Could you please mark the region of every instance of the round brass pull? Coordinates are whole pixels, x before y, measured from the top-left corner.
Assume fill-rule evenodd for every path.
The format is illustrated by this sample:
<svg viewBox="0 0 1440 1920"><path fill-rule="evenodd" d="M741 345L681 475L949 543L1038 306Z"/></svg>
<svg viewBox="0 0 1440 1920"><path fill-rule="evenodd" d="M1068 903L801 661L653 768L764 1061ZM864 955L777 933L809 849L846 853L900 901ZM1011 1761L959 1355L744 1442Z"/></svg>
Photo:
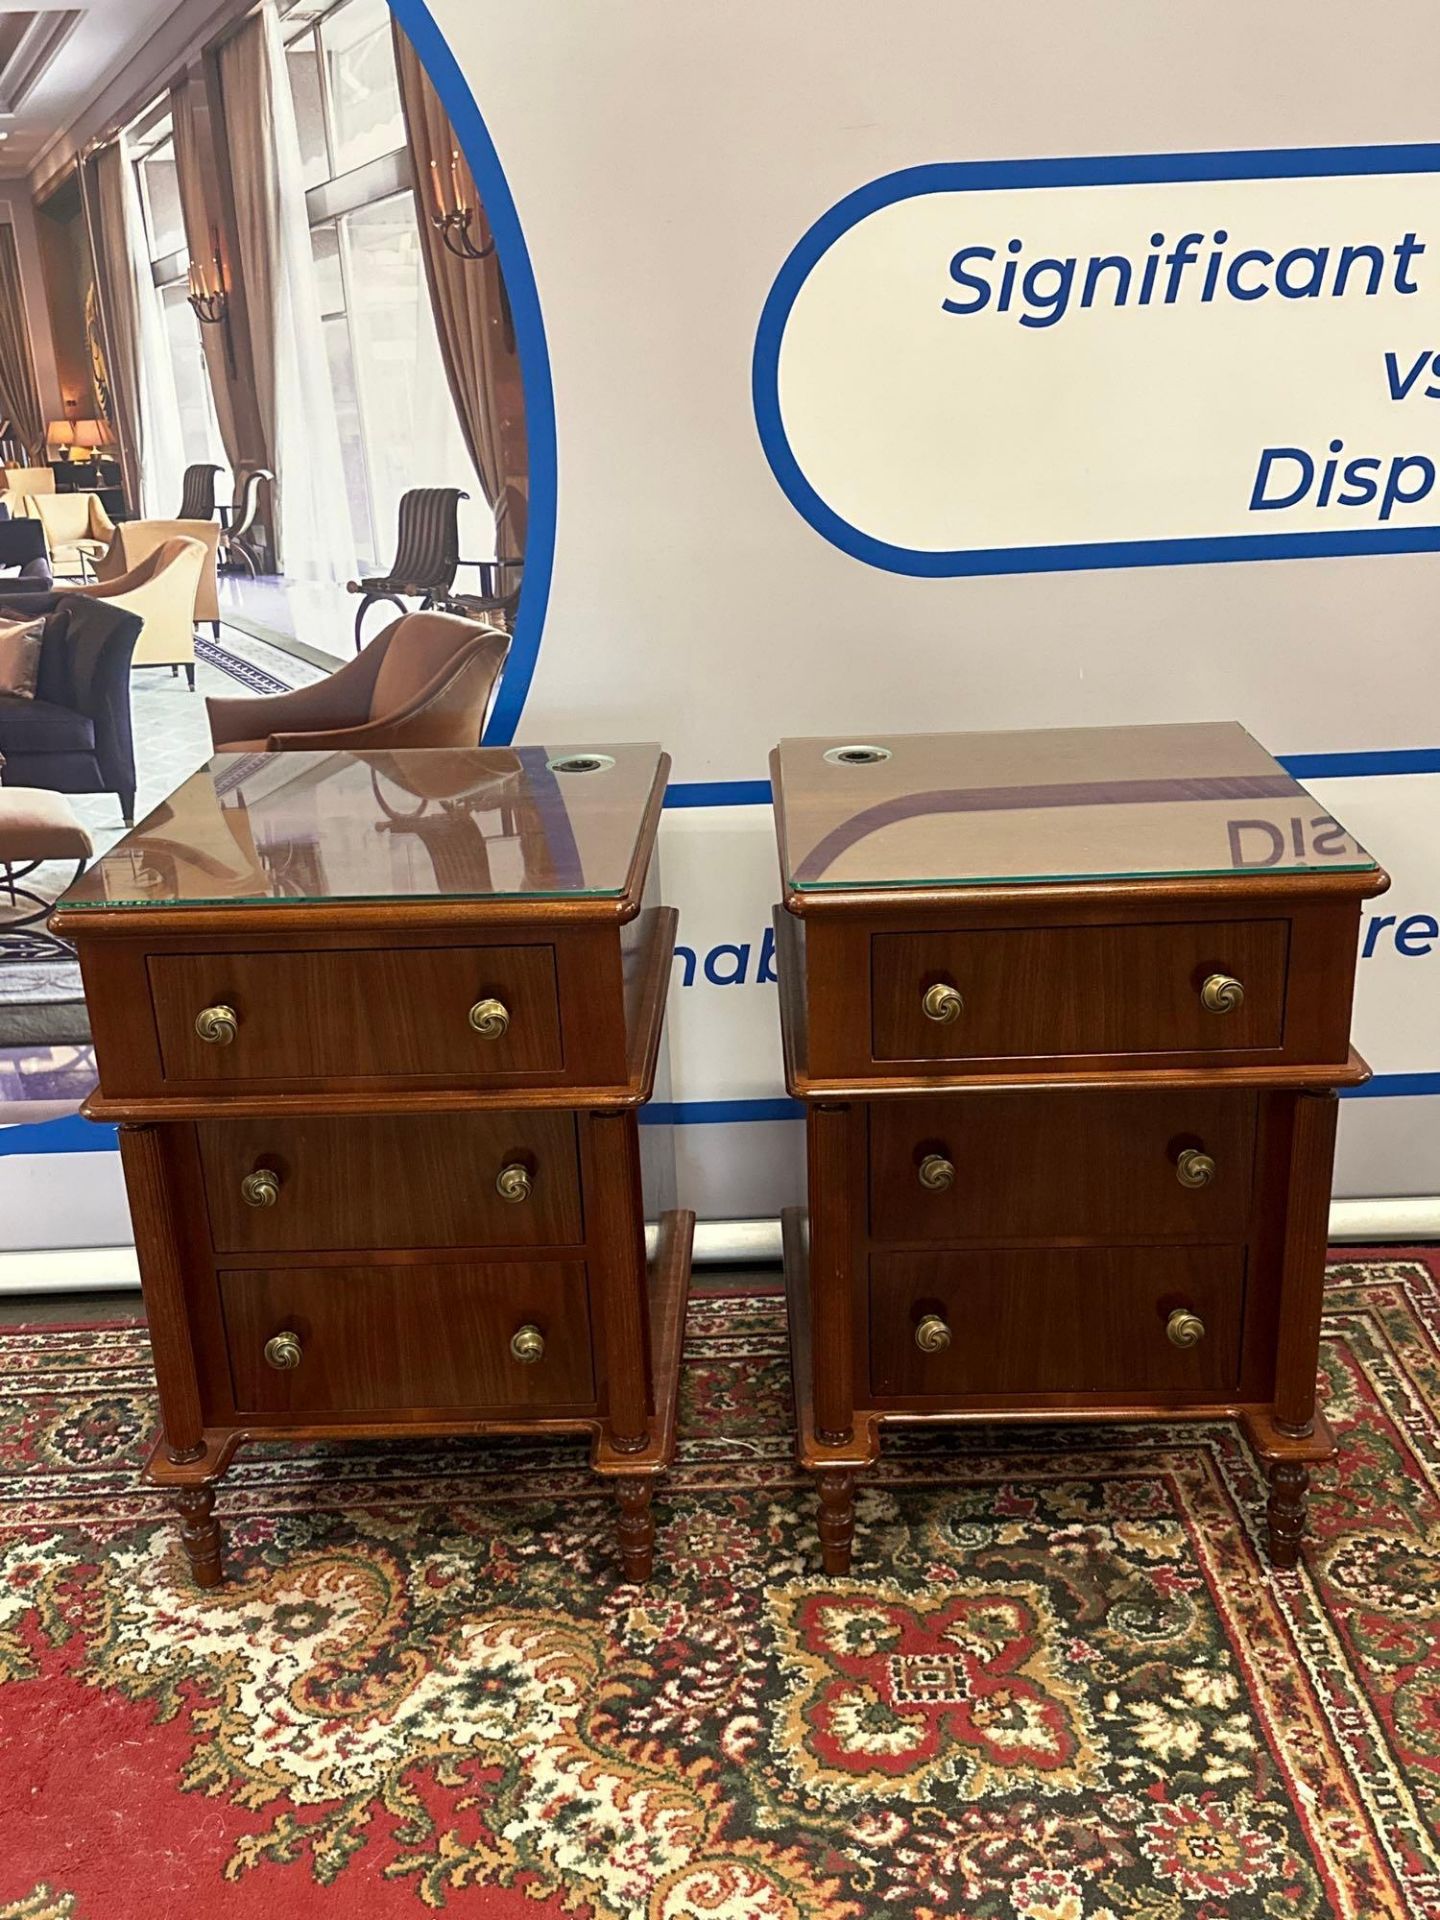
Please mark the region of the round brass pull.
<svg viewBox="0 0 1440 1920"><path fill-rule="evenodd" d="M1239 1010L1243 1004L1245 995L1242 982L1230 976L1217 973L1208 976L1203 983L1200 992L1201 1003L1205 1010L1218 1014L1225 1014Z"/></svg>
<svg viewBox="0 0 1440 1920"><path fill-rule="evenodd" d="M218 1004L202 1010L196 1017L194 1024L195 1031L201 1040L209 1044L227 1046L234 1042L238 1029L238 1016L233 1008L225 1004Z"/></svg>
<svg viewBox="0 0 1440 1920"><path fill-rule="evenodd" d="M274 1336L265 1343L264 1356L266 1364L277 1370L291 1370L299 1366L302 1355L302 1348L299 1336L291 1330L285 1330Z"/></svg>
<svg viewBox="0 0 1440 1920"><path fill-rule="evenodd" d="M922 998L922 1009L926 1018L939 1024L949 1024L958 1019L963 1009L963 998L955 986L945 983L937 983L927 989Z"/></svg>
<svg viewBox="0 0 1440 1920"><path fill-rule="evenodd" d="M1181 1349L1189 1349L1198 1345L1205 1335L1205 1327L1202 1319L1193 1311L1181 1308L1171 1312L1166 1323L1166 1336L1174 1346Z"/></svg>
<svg viewBox="0 0 1440 1920"><path fill-rule="evenodd" d="M469 1009L468 1018L469 1024L484 1039L497 1039L503 1036L509 1028L510 1018L508 1010L499 999L488 997L478 1001Z"/></svg>
<svg viewBox="0 0 1440 1920"><path fill-rule="evenodd" d="M1177 1179L1182 1186L1189 1188L1202 1188L1210 1184L1216 1174L1216 1163L1212 1157L1200 1149L1186 1148L1177 1155L1175 1162Z"/></svg>
<svg viewBox="0 0 1440 1920"><path fill-rule="evenodd" d="M532 1192L532 1179L528 1168L520 1163L512 1163L502 1167L495 1181L496 1190L500 1198L507 1203L518 1204L528 1201Z"/></svg>
<svg viewBox="0 0 1440 1920"><path fill-rule="evenodd" d="M279 1175L271 1168L262 1167L245 1176L240 1183L241 1197L247 1205L253 1208L270 1208L277 1203L281 1185Z"/></svg>
<svg viewBox="0 0 1440 1920"><path fill-rule="evenodd" d="M915 1344L923 1353L936 1353L947 1349L951 1343L951 1333L947 1323L940 1314L930 1313L921 1318L915 1330Z"/></svg>
<svg viewBox="0 0 1440 1920"><path fill-rule="evenodd" d="M932 1152L925 1155L918 1166L918 1179L922 1187L933 1192L942 1192L951 1188L955 1180L955 1168L952 1162L942 1154Z"/></svg>
<svg viewBox="0 0 1440 1920"><path fill-rule="evenodd" d="M516 1331L510 1340L510 1352L516 1361L525 1365L537 1364L543 1359L545 1348L545 1339L539 1328L532 1324L526 1324Z"/></svg>

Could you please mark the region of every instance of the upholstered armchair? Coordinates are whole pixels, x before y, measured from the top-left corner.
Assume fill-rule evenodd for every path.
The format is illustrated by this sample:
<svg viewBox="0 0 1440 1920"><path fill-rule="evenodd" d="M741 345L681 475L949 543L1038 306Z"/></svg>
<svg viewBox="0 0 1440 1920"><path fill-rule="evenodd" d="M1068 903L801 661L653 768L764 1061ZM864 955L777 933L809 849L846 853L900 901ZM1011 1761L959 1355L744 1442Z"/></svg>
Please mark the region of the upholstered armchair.
<svg viewBox="0 0 1440 1920"><path fill-rule="evenodd" d="M15 588L22 592L51 590L52 572L47 553L43 530L37 520L27 517L0 519L0 595ZM6 570L17 569L13 576L6 577Z"/></svg>
<svg viewBox="0 0 1440 1920"><path fill-rule="evenodd" d="M164 541L127 573L106 581L64 589L68 594L101 600L139 614L144 624L132 658L135 666L161 665L184 666L191 691L195 683L194 627L197 596L208 554L202 541L183 538Z"/></svg>
<svg viewBox="0 0 1440 1920"><path fill-rule="evenodd" d="M508 652L510 636L480 624L437 613L410 613L393 622L355 658L324 680L286 694L261 698L209 699L207 705L213 742L218 752L476 747Z"/></svg>
<svg viewBox="0 0 1440 1920"><path fill-rule="evenodd" d="M206 550L195 603L194 620L209 623L217 639L220 627L217 579L217 554L221 531L218 521L192 518L167 520L149 519L117 523L107 551L95 564L96 583L110 583L136 569L167 541L186 539L201 542Z"/></svg>
<svg viewBox="0 0 1440 1920"><path fill-rule="evenodd" d="M0 498L10 497L15 512L29 514L31 510L26 504L13 505L14 502L27 503L30 496L42 493L53 494L56 490L55 475L49 467L17 468L0 469Z"/></svg>
<svg viewBox="0 0 1440 1920"><path fill-rule="evenodd" d="M0 694L0 747L7 783L66 793L116 793L126 825L132 824L136 784L129 687L130 658L142 626L139 615L113 604L66 592L9 602L16 617L45 615L46 620L34 698ZM8 607L0 594L0 619Z"/></svg>
<svg viewBox="0 0 1440 1920"><path fill-rule="evenodd" d="M56 573L83 572L106 552L116 527L95 492L49 493L28 495L31 509L44 528L52 565Z"/></svg>

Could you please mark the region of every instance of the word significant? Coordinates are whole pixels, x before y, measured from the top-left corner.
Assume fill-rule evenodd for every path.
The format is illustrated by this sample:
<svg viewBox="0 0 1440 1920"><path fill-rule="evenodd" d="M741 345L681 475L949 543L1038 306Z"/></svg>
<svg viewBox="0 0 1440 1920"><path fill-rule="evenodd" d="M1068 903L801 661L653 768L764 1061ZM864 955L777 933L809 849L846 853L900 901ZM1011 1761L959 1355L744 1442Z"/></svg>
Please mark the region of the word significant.
<svg viewBox="0 0 1440 1920"><path fill-rule="evenodd" d="M1292 248L1280 255L1256 246L1229 250L1230 233L1220 228L1208 237L1198 231L1182 234L1168 249L1164 233L1150 235L1150 251L1137 260L1121 254L1024 259L1024 241L1009 239L1003 260L994 247L974 245L961 248L951 259L948 273L957 291L940 304L949 314L1013 313L1022 326L1039 329L1057 325L1073 305L1115 307L1211 303L1221 298L1248 303L1272 295L1288 300L1376 296L1385 290L1408 296L1418 291L1413 262L1427 250L1411 231L1389 248L1371 243Z"/></svg>

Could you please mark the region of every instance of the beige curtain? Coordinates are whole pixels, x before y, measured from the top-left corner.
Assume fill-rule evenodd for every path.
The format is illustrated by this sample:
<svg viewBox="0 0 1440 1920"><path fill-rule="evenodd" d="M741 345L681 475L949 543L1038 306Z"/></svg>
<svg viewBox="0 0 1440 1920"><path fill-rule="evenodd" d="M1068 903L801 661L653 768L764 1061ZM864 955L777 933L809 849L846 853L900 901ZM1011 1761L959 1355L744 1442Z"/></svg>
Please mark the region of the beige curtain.
<svg viewBox="0 0 1440 1920"><path fill-rule="evenodd" d="M243 280L257 403L262 435L276 474L277 558L287 573L321 582L347 578L358 571L347 511L344 466L328 370L305 205L300 147L277 11L268 3L219 49L219 73L234 199L239 276Z"/></svg>
<svg viewBox="0 0 1440 1920"><path fill-rule="evenodd" d="M205 162L198 150L191 83L183 81L170 90L177 180L190 259L209 266L215 249L205 190ZM200 332L220 436L233 473L244 464L244 450L238 434L232 370L226 338L227 326L201 326ZM259 464L272 465L267 453Z"/></svg>
<svg viewBox="0 0 1440 1920"><path fill-rule="evenodd" d="M9 422L8 429L0 425L0 431L20 443L30 460L44 463L46 427L35 381L23 290L13 229L9 224L0 226L0 423Z"/></svg>
<svg viewBox="0 0 1440 1920"><path fill-rule="evenodd" d="M432 223L435 171L448 189L459 141L414 48L395 17L393 24L395 50L414 176L419 227L441 356L463 433L487 503L497 512L497 553L502 562L523 559L524 510L514 510L506 494L527 492L526 474L506 471L504 407L515 406L520 391L518 367L510 333L498 257L493 254L482 262L465 261L448 252ZM460 190L470 204L478 205L478 194L463 155L454 164Z"/></svg>
<svg viewBox="0 0 1440 1920"><path fill-rule="evenodd" d="M114 422L127 468L127 490L133 506L139 497L139 475L144 458L141 406L141 351L126 222L125 157L118 141L102 149L85 165L83 181L96 275L100 292Z"/></svg>
<svg viewBox="0 0 1440 1920"><path fill-rule="evenodd" d="M272 198L267 190L273 166L268 70L262 21L256 16L221 46L219 62L225 113L225 134L233 179L240 271L243 275L256 398L269 466L276 467L278 395L274 270L277 256Z"/></svg>

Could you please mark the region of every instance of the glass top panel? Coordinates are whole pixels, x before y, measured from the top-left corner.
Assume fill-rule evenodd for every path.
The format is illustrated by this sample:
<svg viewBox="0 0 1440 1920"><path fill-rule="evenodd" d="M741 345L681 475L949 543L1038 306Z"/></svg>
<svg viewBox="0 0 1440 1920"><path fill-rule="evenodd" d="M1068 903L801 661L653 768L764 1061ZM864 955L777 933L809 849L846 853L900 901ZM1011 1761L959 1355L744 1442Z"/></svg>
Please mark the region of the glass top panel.
<svg viewBox="0 0 1440 1920"><path fill-rule="evenodd" d="M802 891L1022 882L1049 883L1106 878L1286 873L1375 868L1374 859L1238 723L1221 723L785 740L780 743L781 791L791 887Z"/></svg>
<svg viewBox="0 0 1440 1920"><path fill-rule="evenodd" d="M619 896L624 887L660 757L658 745L219 755L212 759L96 862L63 898L64 908L78 908L472 899Z"/></svg>

